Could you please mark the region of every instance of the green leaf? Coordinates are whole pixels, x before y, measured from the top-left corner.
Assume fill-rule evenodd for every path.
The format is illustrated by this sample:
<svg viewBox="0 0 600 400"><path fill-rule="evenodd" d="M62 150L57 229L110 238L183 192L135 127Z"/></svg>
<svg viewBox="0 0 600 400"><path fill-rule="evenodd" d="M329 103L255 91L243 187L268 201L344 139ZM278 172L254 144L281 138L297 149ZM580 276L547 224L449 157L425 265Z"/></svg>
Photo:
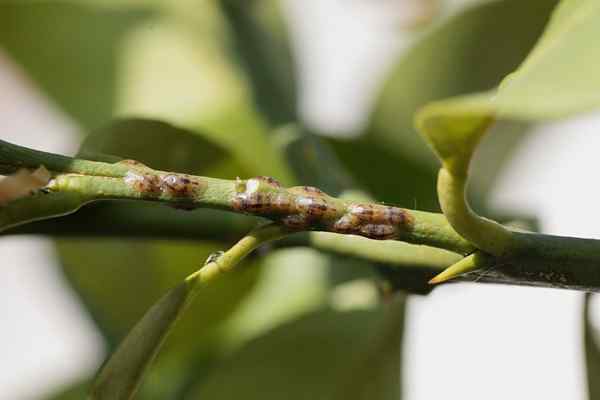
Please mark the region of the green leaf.
<svg viewBox="0 0 600 400"><path fill-rule="evenodd" d="M520 68L504 80L495 100L496 107L501 117L531 119L543 119L564 117L591 110L600 105L600 77L596 68L600 60L600 51L595 40L600 34L600 27L598 23L600 16L600 4L593 0L563 1L557 8L547 29L534 49Z"/></svg>
<svg viewBox="0 0 600 400"><path fill-rule="evenodd" d="M350 188L356 188L353 180L346 172L331 147L324 138L320 137L304 127L288 124L276 130L273 136L280 151L284 154L296 176L301 184L318 187L329 194L335 196Z"/></svg>
<svg viewBox="0 0 600 400"><path fill-rule="evenodd" d="M395 152L370 136L363 136L356 139L349 140L329 139L332 145L344 166L348 168L354 178L374 196L377 200L410 208L429 211L439 211L435 189L435 173L431 168ZM362 149L359 155L355 149ZM393 177L393 184L389 181Z"/></svg>
<svg viewBox="0 0 600 400"><path fill-rule="evenodd" d="M528 53L541 33L556 0L497 0L480 2L443 21L420 39L410 48L402 53L383 85L381 93L377 99L367 130L368 143L395 153L413 163L422 163L434 170L433 157L415 130L413 124L414 113L425 104L431 101L462 94L490 89L498 84L504 76L515 69Z"/></svg>
<svg viewBox="0 0 600 400"><path fill-rule="evenodd" d="M116 97L117 64L119 59L119 47L128 32L151 15L145 8L132 8L128 10L113 11L75 2L59 1L40 2L16 0L8 0L0 3L0 46L7 51L10 57L25 69L30 78L61 108L70 115L85 128L93 128L108 120L112 114Z"/></svg>
<svg viewBox="0 0 600 400"><path fill-rule="evenodd" d="M600 105L600 96L593 93L600 90L600 81L594 71L595 60L600 60L600 49L588 41L600 32L600 28L596 22L600 14L600 5L593 1L580 1L575 4L564 0L556 10L545 33L520 68L506 78L497 90L473 94L432 103L422 109L417 116L417 126L442 161L443 166L438 183L438 192L442 208L453 227L463 236L483 250L496 255L504 253L511 245L510 233L499 225L474 214L464 200L464 194L470 161L479 142L494 118L511 119L541 120L568 116L587 111Z"/></svg>
<svg viewBox="0 0 600 400"><path fill-rule="evenodd" d="M106 399L123 400L132 398L140 383L141 378L151 362L156 356L161 346L177 320L191 300L194 292L195 280L189 282L186 280L169 291L145 313L143 318L136 324L100 371L92 387L90 395L92 399L102 400Z"/></svg>
<svg viewBox="0 0 600 400"><path fill-rule="evenodd" d="M596 400L600 399L600 347L597 341L597 335L591 321L591 314L590 310L592 295L588 292L585 296L583 313L584 325L584 347L587 376L588 394L590 400Z"/></svg>
<svg viewBox="0 0 600 400"><path fill-rule="evenodd" d="M403 324L403 297L399 297L386 306L373 310L341 312L326 310L316 312L279 327L246 345L190 391L189 399L230 399L234 398L257 399L389 399L398 399L400 394L400 347Z"/></svg>

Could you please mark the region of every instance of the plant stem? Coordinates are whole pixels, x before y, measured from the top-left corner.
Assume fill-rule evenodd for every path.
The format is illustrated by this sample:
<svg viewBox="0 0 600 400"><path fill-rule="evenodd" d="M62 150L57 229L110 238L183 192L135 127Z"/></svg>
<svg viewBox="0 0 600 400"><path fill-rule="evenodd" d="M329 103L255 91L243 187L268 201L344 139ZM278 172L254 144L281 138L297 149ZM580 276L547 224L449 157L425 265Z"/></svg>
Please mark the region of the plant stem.
<svg viewBox="0 0 600 400"><path fill-rule="evenodd" d="M70 204L69 210L73 211L87 203L99 200L141 200L162 202L178 208L211 208L232 211L240 211L236 203L236 196L248 181L235 181L188 175L155 170L134 162L120 162L112 164L73 159L23 148L0 141L0 172L13 171L21 167L36 168L42 164L55 176L47 188L52 194L61 193L79 200L79 204ZM411 243L429 245L465 254L473 250L473 246L453 231L443 216L438 214L399 209L403 220L410 222L410 226L403 227L396 239ZM19 224L18 218L9 218L5 215L18 216L24 222L40 219L43 213L39 209L47 210L47 218L65 214L65 210L53 203L62 202L58 197L38 194L35 202L29 202L24 199L10 203L0 210L0 223L7 222L0 226L0 231ZM327 200L340 215L356 203L327 196ZM331 226L318 219L311 219L298 230L332 230ZM282 216L268 210L243 209L242 212L270 218L276 221L281 220ZM287 196L288 201L295 202L304 194L284 189L278 189L273 193ZM28 218L27 214L29 207L36 218ZM360 203L360 205L371 207L382 207L378 205ZM51 212L56 208L60 209L60 213ZM52 205L47 207L46 202Z"/></svg>
<svg viewBox="0 0 600 400"><path fill-rule="evenodd" d="M14 172L20 168L37 168L42 164L55 176L46 189L51 193L42 192L13 201L0 208L0 231L8 230L35 233L34 229L16 228L22 224L72 213L85 204L99 200L143 200L166 203L176 208L210 208L255 215L281 221L282 215L256 212L248 209L240 210L236 197L250 181L232 181L153 170L138 163L120 162L113 164L74 159L24 148L0 141L0 173ZM486 271L479 270L460 277L461 280L565 288L592 291L600 291L600 241L523 232L510 231L512 245L510 253L490 257ZM474 246L455 232L442 214L401 209L411 223L394 238L404 242L429 246L420 248L387 241L381 242L344 235L312 236L294 240L295 235L289 238L291 245L308 245L334 253L354 256L398 266L415 266L436 271L456 262L460 258L443 250L465 255L475 250ZM147 229L155 235L161 234L163 226L174 236L185 237L224 238L231 227L231 239L249 226L231 214L229 225L207 219L206 215L192 213L181 217L190 223L180 225L165 214L161 217L157 209L156 220L147 217L155 212L149 209L138 215L132 211L129 216L129 205L115 203L106 205L106 212L98 226L86 225L85 219L66 226L65 231L73 228L73 233L104 231L108 233L119 233L107 225L124 226L131 222L131 235ZM256 192L264 196L285 195L287 199L296 200L300 192L266 185L269 190ZM331 204L343 212L357 203L324 195ZM330 226L315 220L295 231L328 231ZM157 191L156 181L174 178L176 186ZM179 188L177 181L184 178L195 184ZM38 221L37 226L46 226L46 233L55 233L50 226ZM121 208L122 214L112 214L112 207ZM377 207L382 206L363 202L357 204Z"/></svg>
<svg viewBox="0 0 600 400"><path fill-rule="evenodd" d="M207 264L195 273L185 279L189 282L196 280L200 283L205 284L234 269L242 259L259 246L267 242L279 239L290 233L290 232L280 225L270 224L256 228L240 240L233 246L213 261Z"/></svg>

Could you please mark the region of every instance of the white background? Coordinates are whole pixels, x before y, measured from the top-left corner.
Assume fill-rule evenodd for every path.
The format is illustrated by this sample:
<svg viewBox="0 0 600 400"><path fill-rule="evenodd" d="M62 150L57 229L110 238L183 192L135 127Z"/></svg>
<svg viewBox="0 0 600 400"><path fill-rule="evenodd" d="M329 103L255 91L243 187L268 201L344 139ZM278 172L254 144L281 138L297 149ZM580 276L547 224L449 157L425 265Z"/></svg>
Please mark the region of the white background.
<svg viewBox="0 0 600 400"><path fill-rule="evenodd" d="M405 344L404 398L409 400L450 399L584 399L586 394L581 346L581 293L556 290L461 284L439 288L427 297L414 298L410 301ZM43 238L8 237L0 239L0 399L35 399L51 390L92 372L102 356L101 342L57 271L51 245ZM302 106L305 117L314 124L330 131L348 132L363 122L378 80L388 64L407 44L398 38L394 22L403 0L287 0L286 5L300 62L303 90ZM588 117L541 126L526 141L503 175L500 184L494 189L493 204L504 209L520 210L539 216L544 232L574 236L597 237L597 200L599 190L592 175L600 148L600 138L594 131L600 127L600 117ZM72 153L76 146L72 123L51 106L0 53L0 137L5 140L50 151Z"/></svg>

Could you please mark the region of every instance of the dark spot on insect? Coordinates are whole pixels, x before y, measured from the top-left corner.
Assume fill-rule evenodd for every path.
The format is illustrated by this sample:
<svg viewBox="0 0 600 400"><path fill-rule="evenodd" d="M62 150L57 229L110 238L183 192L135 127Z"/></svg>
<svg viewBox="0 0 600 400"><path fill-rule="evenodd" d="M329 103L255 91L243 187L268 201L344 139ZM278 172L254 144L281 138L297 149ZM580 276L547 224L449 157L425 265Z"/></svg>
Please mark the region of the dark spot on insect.
<svg viewBox="0 0 600 400"><path fill-rule="evenodd" d="M383 240L393 238L396 234L396 230L394 226L383 224L366 224L360 228L360 233L365 236L372 239Z"/></svg>
<svg viewBox="0 0 600 400"><path fill-rule="evenodd" d="M125 175L124 181L132 187L136 191L144 195L148 195L153 196L160 194L159 180L157 176L149 174L141 174L134 172L130 171Z"/></svg>
<svg viewBox="0 0 600 400"><path fill-rule="evenodd" d="M304 228L308 226L308 222L305 216L303 215L298 214L294 214L285 217L281 219L281 222L286 226L293 229L300 229Z"/></svg>
<svg viewBox="0 0 600 400"><path fill-rule="evenodd" d="M190 185L191 181L188 177L183 176L174 174L164 175L161 179L161 189L165 192L169 194L174 196L183 197L190 196L192 193Z"/></svg>
<svg viewBox="0 0 600 400"><path fill-rule="evenodd" d="M265 176L258 176L253 179L255 179L268 183L268 184L278 188L280 188L282 187L281 183L274 178L273 177Z"/></svg>
<svg viewBox="0 0 600 400"><path fill-rule="evenodd" d="M238 194L233 198L232 202L232 206L234 210L241 211L245 211L247 206L247 195L243 194Z"/></svg>
<svg viewBox="0 0 600 400"><path fill-rule="evenodd" d="M386 206L384 212L384 216L385 222L394 225L398 225L404 222L405 211L399 208L390 206Z"/></svg>
<svg viewBox="0 0 600 400"><path fill-rule="evenodd" d="M265 194L261 193L254 193L247 196L247 203L246 207L252 211L264 211L268 209L268 198Z"/></svg>
<svg viewBox="0 0 600 400"><path fill-rule="evenodd" d="M211 253L206 260L204 264L205 265L216 261L223 256L224 252L222 251L216 251L218 252Z"/></svg>
<svg viewBox="0 0 600 400"><path fill-rule="evenodd" d="M308 193L322 194L326 194L323 191L318 188L310 186L303 186L303 190Z"/></svg>
<svg viewBox="0 0 600 400"><path fill-rule="evenodd" d="M320 197L327 196L327 194L321 190L315 187L309 186L297 186L287 189L291 193L303 195L307 195L315 197Z"/></svg>
<svg viewBox="0 0 600 400"><path fill-rule="evenodd" d="M296 199L296 206L299 212L303 213L312 218L318 218L324 215L328 208L327 202L324 198L308 196L298 196Z"/></svg>
<svg viewBox="0 0 600 400"><path fill-rule="evenodd" d="M354 204L348 207L348 212L349 212L357 216L360 220L372 222L374 218L375 213L373 205L367 204Z"/></svg>

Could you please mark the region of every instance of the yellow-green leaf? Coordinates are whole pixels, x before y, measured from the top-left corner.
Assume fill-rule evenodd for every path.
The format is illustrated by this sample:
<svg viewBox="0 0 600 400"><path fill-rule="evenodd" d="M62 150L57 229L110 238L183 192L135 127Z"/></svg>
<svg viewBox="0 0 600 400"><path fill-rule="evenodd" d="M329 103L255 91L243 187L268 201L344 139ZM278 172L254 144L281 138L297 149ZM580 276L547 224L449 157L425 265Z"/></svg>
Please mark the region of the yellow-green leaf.
<svg viewBox="0 0 600 400"><path fill-rule="evenodd" d="M503 80L497 90L459 97L432 103L423 108L416 116L417 127L431 145L443 164L438 180L438 194L443 211L452 225L460 234L483 250L496 255L504 253L510 245L510 232L494 222L478 216L470 209L464 198L469 163L477 145L494 119L523 119L535 121L568 116L587 111L600 105L600 78L597 73L597 65L600 61L600 49L595 43L595 38L600 35L600 3L593 0L566 1L560 3L553 15L548 28L520 68Z"/></svg>

